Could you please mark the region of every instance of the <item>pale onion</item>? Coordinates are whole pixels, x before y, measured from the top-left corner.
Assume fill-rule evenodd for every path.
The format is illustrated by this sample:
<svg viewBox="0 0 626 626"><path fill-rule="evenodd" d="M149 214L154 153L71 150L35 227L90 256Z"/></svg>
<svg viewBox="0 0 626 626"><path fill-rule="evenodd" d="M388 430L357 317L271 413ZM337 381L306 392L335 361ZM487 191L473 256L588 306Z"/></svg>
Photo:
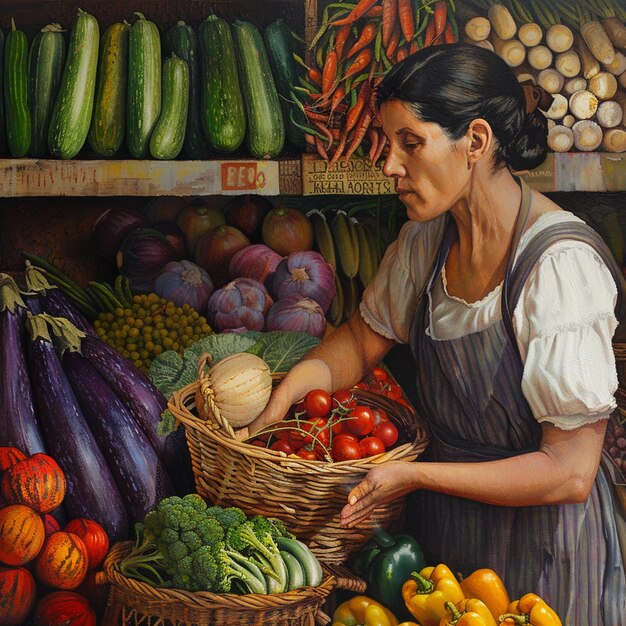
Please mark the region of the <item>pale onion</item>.
<svg viewBox="0 0 626 626"><path fill-rule="evenodd" d="M234 429L246 426L259 416L268 403L272 389L272 380L269 368L263 359L250 353L235 353L221 360L211 367L206 374L200 377L200 388L196 399L200 416L207 420L211 412L210 403L214 402L222 417ZM202 354L201 361L207 356Z"/></svg>

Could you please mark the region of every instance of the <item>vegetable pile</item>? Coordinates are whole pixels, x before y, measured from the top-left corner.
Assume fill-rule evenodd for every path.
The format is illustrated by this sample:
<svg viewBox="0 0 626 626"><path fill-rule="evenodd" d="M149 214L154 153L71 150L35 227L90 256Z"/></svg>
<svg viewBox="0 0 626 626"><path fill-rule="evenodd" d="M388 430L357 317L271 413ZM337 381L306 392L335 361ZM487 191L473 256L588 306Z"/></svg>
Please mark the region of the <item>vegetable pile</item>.
<svg viewBox="0 0 626 626"><path fill-rule="evenodd" d="M257 515L249 517L239 508L210 506L197 494L189 494L182 498L172 497L162 500L136 528L137 538L135 547L119 564L121 573L154 586L175 588L190 591L208 591L216 593L262 594L286 592L304 586L318 586L322 580L322 569L316 558L307 547L290 533L280 521Z"/></svg>

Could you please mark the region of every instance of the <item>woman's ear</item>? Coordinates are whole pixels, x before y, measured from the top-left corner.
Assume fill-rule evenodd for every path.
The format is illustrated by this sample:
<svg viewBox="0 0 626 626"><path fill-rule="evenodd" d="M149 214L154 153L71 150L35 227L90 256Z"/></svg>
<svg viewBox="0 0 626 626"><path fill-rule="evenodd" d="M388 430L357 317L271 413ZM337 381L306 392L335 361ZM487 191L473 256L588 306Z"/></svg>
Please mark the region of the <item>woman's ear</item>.
<svg viewBox="0 0 626 626"><path fill-rule="evenodd" d="M468 157L468 165L479 161L491 153L493 146L493 133L490 124L485 120L481 118L473 119L469 125L466 134L469 146L467 155Z"/></svg>

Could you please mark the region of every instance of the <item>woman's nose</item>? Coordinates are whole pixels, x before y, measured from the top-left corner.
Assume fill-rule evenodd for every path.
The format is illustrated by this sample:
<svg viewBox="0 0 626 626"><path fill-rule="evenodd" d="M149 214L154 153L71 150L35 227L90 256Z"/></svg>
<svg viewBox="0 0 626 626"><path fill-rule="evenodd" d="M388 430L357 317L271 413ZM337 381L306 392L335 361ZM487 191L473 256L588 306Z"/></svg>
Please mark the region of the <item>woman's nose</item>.
<svg viewBox="0 0 626 626"><path fill-rule="evenodd" d="M385 176L392 177L400 177L404 175L404 169L401 165L397 157L395 149L390 147L383 165L383 172Z"/></svg>

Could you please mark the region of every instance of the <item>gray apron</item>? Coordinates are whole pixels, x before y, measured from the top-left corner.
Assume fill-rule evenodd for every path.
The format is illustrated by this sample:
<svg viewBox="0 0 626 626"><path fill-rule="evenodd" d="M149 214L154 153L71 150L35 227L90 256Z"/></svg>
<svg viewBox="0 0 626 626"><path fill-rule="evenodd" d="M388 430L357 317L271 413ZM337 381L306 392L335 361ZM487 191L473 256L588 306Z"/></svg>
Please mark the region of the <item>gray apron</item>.
<svg viewBox="0 0 626 626"><path fill-rule="evenodd" d="M614 515L612 491L603 468L599 469L592 491L585 503L547 506L517 507L496 506L429 491L419 491L410 496L406 529L416 534L430 564L444 563L464 576L481 567L493 568L502 578L513 600L530 591L540 594L559 614L565 626L623 626L626 622L626 580ZM523 366L513 331L511 317L525 281L545 249L560 239L578 239L594 246L614 275L618 286L623 284L622 274L601 237L586 225L572 222L548 226L530 241L513 268L512 261L530 210L530 190L521 180L522 200L502 292L502 319L484 330L450 340L434 340L425 332L430 324L430 292L456 236L455 222L450 219L423 298L418 303L409 338L417 369L417 410L428 422L432 440L423 460L450 462L476 462L506 458L540 449L541 430L521 390Z"/></svg>

